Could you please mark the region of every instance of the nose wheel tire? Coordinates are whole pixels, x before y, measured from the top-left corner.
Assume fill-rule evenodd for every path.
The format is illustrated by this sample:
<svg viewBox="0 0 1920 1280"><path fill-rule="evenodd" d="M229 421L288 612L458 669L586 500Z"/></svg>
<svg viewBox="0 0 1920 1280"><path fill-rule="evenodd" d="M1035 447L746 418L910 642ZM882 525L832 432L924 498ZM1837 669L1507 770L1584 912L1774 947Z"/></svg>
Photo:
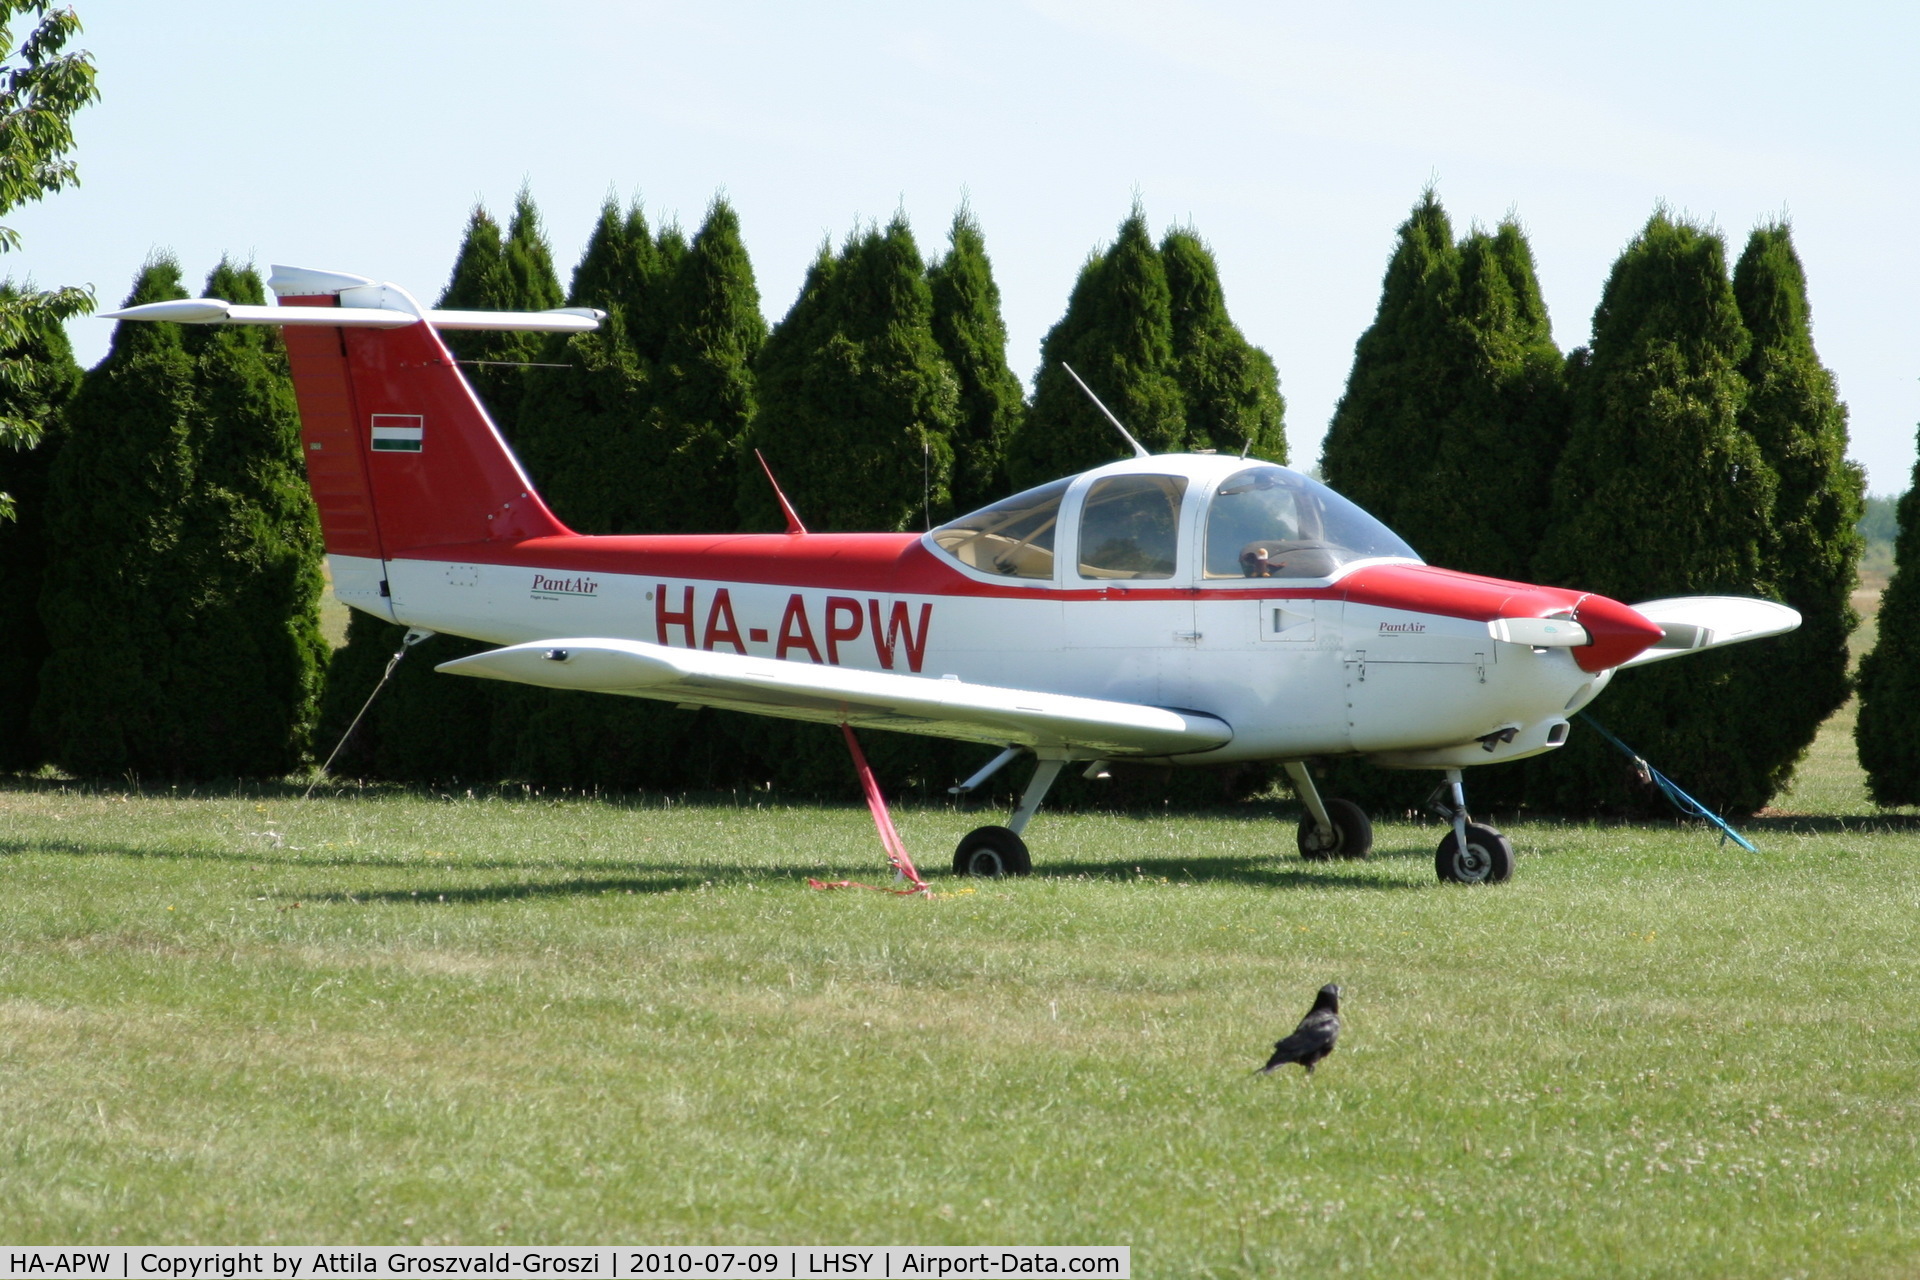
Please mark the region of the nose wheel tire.
<svg viewBox="0 0 1920 1280"><path fill-rule="evenodd" d="M1514 852L1510 841L1495 828L1469 822L1465 828L1467 838L1465 848L1461 848L1454 832L1449 831L1440 843L1436 857L1436 870L1441 881L1466 884L1499 883L1508 880L1513 871Z"/></svg>
<svg viewBox="0 0 1920 1280"><path fill-rule="evenodd" d="M1334 858L1363 859L1369 856L1373 844L1370 820L1358 804L1344 799L1326 799L1324 805L1334 829L1329 833L1320 827L1310 812L1302 816L1297 835L1297 845L1302 858L1312 861L1322 861Z"/></svg>
<svg viewBox="0 0 1920 1280"><path fill-rule="evenodd" d="M971 831L959 843L954 854L953 867L955 875L991 878L1028 875L1031 871L1031 861L1028 849L1021 837L1009 828L1002 826L985 826Z"/></svg>

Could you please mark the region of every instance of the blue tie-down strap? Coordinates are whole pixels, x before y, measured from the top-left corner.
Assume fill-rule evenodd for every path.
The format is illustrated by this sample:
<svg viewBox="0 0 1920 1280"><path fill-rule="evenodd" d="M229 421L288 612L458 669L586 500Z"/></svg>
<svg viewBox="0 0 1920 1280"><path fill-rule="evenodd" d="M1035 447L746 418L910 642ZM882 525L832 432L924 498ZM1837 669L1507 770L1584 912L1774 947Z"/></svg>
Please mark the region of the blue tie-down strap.
<svg viewBox="0 0 1920 1280"><path fill-rule="evenodd" d="M1721 830L1721 846L1729 838L1749 852L1757 852L1756 848L1728 823L1718 815L1680 788L1587 713L1581 712L1577 715L1592 727L1606 740L1628 757L1648 780L1657 785L1682 816L1706 818Z"/></svg>

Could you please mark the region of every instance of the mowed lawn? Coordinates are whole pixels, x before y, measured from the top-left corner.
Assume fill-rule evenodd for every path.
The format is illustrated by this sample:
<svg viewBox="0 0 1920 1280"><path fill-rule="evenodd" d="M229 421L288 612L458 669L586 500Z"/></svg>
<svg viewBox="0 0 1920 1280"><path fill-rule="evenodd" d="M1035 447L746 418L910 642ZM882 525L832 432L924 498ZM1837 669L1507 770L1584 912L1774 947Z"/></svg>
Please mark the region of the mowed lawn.
<svg viewBox="0 0 1920 1280"><path fill-rule="evenodd" d="M1039 872L1022 882L936 880L933 900L808 889L806 876L884 878L878 844L863 808L369 793L143 794L18 781L0 785L0 1232L7 1242L1091 1243L1132 1245L1135 1275L1911 1276L1920 1272L1920 824L1866 805L1843 712L1777 813L1747 825L1758 855L1677 826L1515 825L1518 872L1504 887L1441 886L1432 871L1439 826L1382 824L1370 863L1304 864L1292 853L1292 806L1278 803L1227 817L1042 816L1029 831ZM1344 985L1346 1032L1316 1076L1252 1071L1326 980ZM928 807L899 814L908 847L935 869L979 816Z"/></svg>

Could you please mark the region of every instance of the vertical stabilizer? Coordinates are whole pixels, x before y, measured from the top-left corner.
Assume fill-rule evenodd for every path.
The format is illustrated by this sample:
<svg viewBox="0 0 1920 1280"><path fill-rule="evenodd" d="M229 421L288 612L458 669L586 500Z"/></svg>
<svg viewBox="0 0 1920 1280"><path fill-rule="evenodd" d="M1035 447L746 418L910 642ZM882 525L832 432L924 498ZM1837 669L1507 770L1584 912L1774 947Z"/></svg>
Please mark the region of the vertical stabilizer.
<svg viewBox="0 0 1920 1280"><path fill-rule="evenodd" d="M357 324L343 315L341 328L306 320L283 327L302 421L302 442L328 553L335 558L336 591L349 603L391 617L383 591L385 575L353 582L379 564L438 548L569 534L550 512L463 376L434 327L412 299L393 286L369 286L355 278L276 269L273 280L282 308L337 308L351 314L362 299L382 311L409 311L420 319L394 328ZM328 284L327 292L300 292Z"/></svg>
<svg viewBox="0 0 1920 1280"><path fill-rule="evenodd" d="M485 558L480 546L571 534L546 507L439 336L440 328L581 332L595 329L605 314L580 307L525 313L424 310L405 290L358 276L276 266L268 283L280 299L278 307L239 305L215 298L167 300L104 313L104 318L183 323L282 326L302 422L302 444L338 597L347 603L393 619L386 568L389 561L411 557Z"/></svg>

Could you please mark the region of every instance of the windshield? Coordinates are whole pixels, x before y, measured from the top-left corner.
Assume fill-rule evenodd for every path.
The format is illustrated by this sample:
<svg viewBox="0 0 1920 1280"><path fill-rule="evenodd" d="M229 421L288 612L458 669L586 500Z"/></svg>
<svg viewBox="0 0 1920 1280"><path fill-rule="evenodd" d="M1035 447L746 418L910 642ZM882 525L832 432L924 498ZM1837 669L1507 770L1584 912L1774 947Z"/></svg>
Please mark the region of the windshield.
<svg viewBox="0 0 1920 1280"><path fill-rule="evenodd" d="M1324 578L1348 562L1372 558L1420 558L1385 525L1328 487L1295 472L1273 465L1258 465L1233 474L1216 489L1208 515L1204 573L1207 578Z"/></svg>
<svg viewBox="0 0 1920 1280"><path fill-rule="evenodd" d="M1051 579L1054 574L1054 543L1060 504L1073 477L1022 492L932 530L933 542L967 566L987 572L1028 579Z"/></svg>

